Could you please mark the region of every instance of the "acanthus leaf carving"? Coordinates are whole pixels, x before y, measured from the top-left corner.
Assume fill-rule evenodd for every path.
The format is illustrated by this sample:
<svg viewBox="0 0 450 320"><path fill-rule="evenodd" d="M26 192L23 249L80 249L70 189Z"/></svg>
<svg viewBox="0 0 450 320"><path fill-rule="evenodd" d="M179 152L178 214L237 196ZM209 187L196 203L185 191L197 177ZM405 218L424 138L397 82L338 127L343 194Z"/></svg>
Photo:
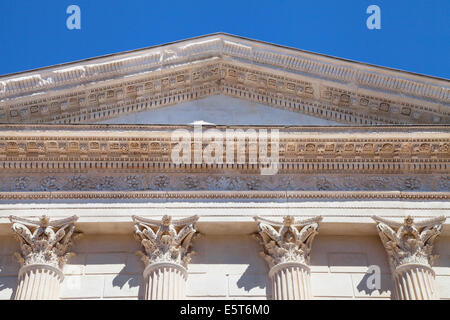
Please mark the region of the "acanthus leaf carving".
<svg viewBox="0 0 450 320"><path fill-rule="evenodd" d="M377 230L384 246L388 254L390 265L393 271L400 266L407 264L419 264L430 267L433 265L438 256L432 254L434 242L438 235L441 233L442 225L446 218L443 216L436 217L417 222L410 216L406 217L402 223L375 216L371 217L377 222Z"/></svg>
<svg viewBox="0 0 450 320"><path fill-rule="evenodd" d="M271 268L279 264L293 262L308 265L309 263L310 253L313 240L316 234L318 234L319 223L323 218L320 216L296 222L294 216L285 216L282 223L255 216L254 218L259 224L258 226L261 243L265 250L261 254L265 259Z"/></svg>
<svg viewBox="0 0 450 320"><path fill-rule="evenodd" d="M12 223L12 229L20 243L21 252L16 252L14 255L22 266L37 265L35 264L48 265L62 270L69 258L76 254L69 252L73 244L73 240L82 233L75 231L75 223L79 217L73 216L68 218L51 221L49 217L43 215L36 221L31 220L15 216L8 217Z"/></svg>
<svg viewBox="0 0 450 320"><path fill-rule="evenodd" d="M164 215L161 221L134 216L132 218L135 224L134 227L136 240L140 242L145 250L137 252L145 264L146 267L152 264L159 263L174 263L182 266L186 269L194 252L189 251L192 239L196 232L196 223L199 217L195 216L178 220L173 220L171 216Z"/></svg>

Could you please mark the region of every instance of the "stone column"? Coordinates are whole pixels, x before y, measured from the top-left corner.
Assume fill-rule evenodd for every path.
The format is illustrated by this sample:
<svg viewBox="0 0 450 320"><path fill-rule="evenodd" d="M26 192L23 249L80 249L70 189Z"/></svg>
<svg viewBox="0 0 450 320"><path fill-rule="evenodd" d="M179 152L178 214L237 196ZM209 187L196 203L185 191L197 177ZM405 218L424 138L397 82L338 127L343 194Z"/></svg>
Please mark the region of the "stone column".
<svg viewBox="0 0 450 320"><path fill-rule="evenodd" d="M142 245L145 250L137 253L145 264L144 277L146 285L145 288L145 299L150 300L180 300L185 298L185 292L187 277L187 266L190 261L193 252L189 252L192 238L196 232L196 228L195 224L199 217L195 216L189 218L173 221L171 217L165 215L161 221L153 220L135 216L132 217L135 224L135 237Z"/></svg>
<svg viewBox="0 0 450 320"><path fill-rule="evenodd" d="M14 299L17 300L41 300L58 299L60 286L64 278L63 272L63 268L69 257L75 254L67 252L72 245L72 236L75 230L75 222L78 218L74 216L65 219L50 221L49 217L43 216L37 221L34 221L14 216L9 216L10 220L13 224L12 229L15 233L20 243L21 253L15 253L15 256L22 266L19 271L18 280L18 285Z"/></svg>
<svg viewBox="0 0 450 320"><path fill-rule="evenodd" d="M433 247L435 239L439 235L442 228L442 223L447 219L443 216L422 221L416 223L411 216L406 217L403 223L399 223L395 221L389 220L374 216L373 218L377 223L377 230L384 246L387 252L393 278L394 282L394 295L397 300L424 300L439 299L435 281L435 274L432 268L433 263L439 257L432 254Z"/></svg>
<svg viewBox="0 0 450 320"><path fill-rule="evenodd" d="M258 227L260 236L265 250L261 254L265 259L269 265L270 269L269 274L272 284L272 298L275 300L304 300L312 298L311 291L309 260L309 256L313 240L318 231L319 223L323 218L319 216L311 219L295 222L294 216L286 216L282 223L265 219L258 217L253 217L259 223Z"/></svg>

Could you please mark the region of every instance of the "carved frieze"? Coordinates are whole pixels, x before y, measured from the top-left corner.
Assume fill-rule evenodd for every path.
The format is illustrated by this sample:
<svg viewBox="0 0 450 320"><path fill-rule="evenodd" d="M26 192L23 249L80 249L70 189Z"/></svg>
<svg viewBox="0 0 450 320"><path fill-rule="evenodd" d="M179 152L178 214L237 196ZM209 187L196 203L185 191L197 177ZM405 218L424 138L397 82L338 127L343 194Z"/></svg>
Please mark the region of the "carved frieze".
<svg viewBox="0 0 450 320"><path fill-rule="evenodd" d="M0 127L0 198L21 197L20 192L49 193L56 197L58 192L90 192L171 191L180 192L282 191L313 192L361 192L354 197L373 197L366 192L380 191L387 192L400 191L404 193L395 193L400 197L412 197L406 193L423 192L438 192L440 198L449 196L450 182L449 171L450 161L449 134L446 127L380 127L381 132L375 132L370 128L322 127L312 128L290 127L276 127L266 128L279 130L279 143L278 170L275 175L261 175L257 165L249 163L250 141L246 142L242 150L235 142L234 151L243 151L247 157L244 163L200 164L176 164L171 157L177 142L171 141L171 133L178 129L183 129L192 134L192 126L81 126L74 131L71 126L5 125ZM195 150L196 139L191 135L191 150ZM246 131L254 127L249 126L239 128ZM223 150L229 145L224 141Z"/></svg>
<svg viewBox="0 0 450 320"><path fill-rule="evenodd" d="M92 173L68 174L55 173L47 174L32 173L25 175L19 174L4 176L0 175L0 192L29 192L112 191L391 191L414 192L450 192L450 176L443 174L430 175L426 174L386 174L381 176L374 174L281 174L273 176L266 176L250 174L238 174L231 172L219 174L191 173L126 173L120 174L113 172L107 173L103 176L97 172Z"/></svg>
<svg viewBox="0 0 450 320"><path fill-rule="evenodd" d="M201 163L194 166L187 164L175 165L171 155L179 143L171 138L171 132L180 128L190 130L190 126L157 126L141 128L137 126L117 126L116 129L131 130L139 130L139 133L116 136L105 135L111 128L107 126L96 126L88 135L84 132L86 128L79 128L84 134L76 134L67 127L63 126L59 129L31 125L29 128L37 131L20 132L25 128L13 125L0 127L0 165L4 174L11 172L85 172L92 169L109 171L115 170L160 172L162 167L166 170L174 172L223 171L223 168L234 169L240 172L250 173L256 169L249 162L250 143L246 142L243 146L247 161L243 164L218 164L214 166ZM449 171L450 147L450 137L446 127L417 127L413 133L411 127L380 128L383 132L375 135L367 129L351 129L352 135L348 135L345 128L329 128L313 129L270 127L280 131L279 146L279 173L301 172L306 173L317 173L350 172L391 174L396 173L445 173ZM194 135L191 135L191 150L195 149ZM239 147L236 142L233 147L237 153ZM228 146L225 140L222 147L224 151ZM38 129L49 130L45 135ZM248 130L254 127L248 126L240 129ZM142 134L143 130L147 132L149 137ZM12 134L9 130L14 130L18 134Z"/></svg>

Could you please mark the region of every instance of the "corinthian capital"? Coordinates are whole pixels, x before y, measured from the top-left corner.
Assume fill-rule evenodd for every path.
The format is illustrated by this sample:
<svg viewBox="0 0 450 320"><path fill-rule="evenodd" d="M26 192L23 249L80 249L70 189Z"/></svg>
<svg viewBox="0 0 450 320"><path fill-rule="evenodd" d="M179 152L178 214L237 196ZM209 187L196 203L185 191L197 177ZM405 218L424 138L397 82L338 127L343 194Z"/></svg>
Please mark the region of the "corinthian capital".
<svg viewBox="0 0 450 320"><path fill-rule="evenodd" d="M394 271L398 267L405 264L419 264L431 267L438 256L432 254L433 247L435 239L440 234L442 227L442 223L447 219L443 216L429 219L419 222L415 222L413 218L409 216L401 223L375 216L371 217L377 222L377 228L379 235L388 254L391 267Z"/></svg>
<svg viewBox="0 0 450 320"><path fill-rule="evenodd" d="M172 220L172 217L165 215L161 221L148 219L136 216L131 216L134 222L135 234L136 239L143 245L144 251L137 252L146 266L156 263L162 263L166 262L179 264L186 268L191 258L193 252L189 252L192 238L196 232L196 224L198 216L177 220Z"/></svg>
<svg viewBox="0 0 450 320"><path fill-rule="evenodd" d="M74 253L68 252L72 245L72 236L75 230L75 223L79 217L75 216L63 219L50 221L48 217L44 215L35 221L14 216L8 217L12 223L12 228L20 243L21 253L15 253L14 255L23 267L31 265L48 265L62 270L63 266Z"/></svg>
<svg viewBox="0 0 450 320"><path fill-rule="evenodd" d="M285 216L283 222L278 222L269 220L256 216L255 221L259 222L258 228L265 251L260 253L268 263L270 268L281 263L295 262L309 265L309 256L313 240L318 231L319 223L322 219L322 216L296 222L294 216Z"/></svg>

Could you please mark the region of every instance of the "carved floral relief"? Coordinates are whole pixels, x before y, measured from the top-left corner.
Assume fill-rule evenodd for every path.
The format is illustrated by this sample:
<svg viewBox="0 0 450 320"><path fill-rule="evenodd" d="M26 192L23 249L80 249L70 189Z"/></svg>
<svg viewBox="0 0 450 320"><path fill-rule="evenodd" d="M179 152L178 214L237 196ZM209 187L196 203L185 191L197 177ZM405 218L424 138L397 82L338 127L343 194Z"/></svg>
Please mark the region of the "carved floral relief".
<svg viewBox="0 0 450 320"><path fill-rule="evenodd" d="M186 268L190 260L193 253L190 251L191 241L196 232L196 228L197 216L177 220L173 220L171 216L164 215L161 221L136 216L132 216L134 223L134 231L136 240L140 242L144 250L137 253L145 264L147 266L156 263L162 263L162 262L179 264Z"/></svg>
<svg viewBox="0 0 450 320"><path fill-rule="evenodd" d="M20 247L21 251L14 254L14 255L22 266L26 266L36 264L43 264L55 267L61 270L67 261L75 253L69 252L73 244L74 237L79 236L80 232L75 232L75 223L78 218L74 216L65 219L53 220L46 216L42 216L36 221L14 216L9 217L12 224L12 229L20 243Z"/></svg>

